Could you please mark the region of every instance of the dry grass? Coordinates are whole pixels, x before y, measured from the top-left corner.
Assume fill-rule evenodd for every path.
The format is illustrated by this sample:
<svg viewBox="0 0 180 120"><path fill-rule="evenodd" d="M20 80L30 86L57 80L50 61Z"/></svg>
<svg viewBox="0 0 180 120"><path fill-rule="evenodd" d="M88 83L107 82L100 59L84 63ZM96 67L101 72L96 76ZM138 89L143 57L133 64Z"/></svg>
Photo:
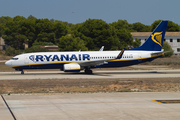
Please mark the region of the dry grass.
<svg viewBox="0 0 180 120"><path fill-rule="evenodd" d="M44 79L44 80L40 79L36 80L1 80L0 83L0 93L8 94L9 93L72 93L76 92L80 93L95 92L133 92L131 91L140 92L179 92L180 90L180 78L144 78L140 79L135 79L86 79L54 79L48 80Z"/></svg>
<svg viewBox="0 0 180 120"><path fill-rule="evenodd" d="M167 65L173 68L180 68L180 56L171 56L173 57L165 58L158 58L156 59L151 62L145 63L143 64L152 65Z"/></svg>

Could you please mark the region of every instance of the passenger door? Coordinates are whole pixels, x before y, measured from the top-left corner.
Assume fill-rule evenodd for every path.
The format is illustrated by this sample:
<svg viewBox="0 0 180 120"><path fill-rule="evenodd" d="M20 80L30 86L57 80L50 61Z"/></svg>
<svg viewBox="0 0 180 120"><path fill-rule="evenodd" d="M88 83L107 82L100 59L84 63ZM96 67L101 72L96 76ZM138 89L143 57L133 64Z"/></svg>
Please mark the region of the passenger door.
<svg viewBox="0 0 180 120"><path fill-rule="evenodd" d="M29 64L29 57L30 56L26 55L24 57L24 64Z"/></svg>

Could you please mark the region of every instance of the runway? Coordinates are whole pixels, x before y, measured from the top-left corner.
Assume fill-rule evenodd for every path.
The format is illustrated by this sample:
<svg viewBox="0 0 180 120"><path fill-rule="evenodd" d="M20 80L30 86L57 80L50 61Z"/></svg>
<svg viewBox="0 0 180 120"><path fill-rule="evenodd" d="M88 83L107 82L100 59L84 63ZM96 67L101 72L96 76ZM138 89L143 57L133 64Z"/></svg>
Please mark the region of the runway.
<svg viewBox="0 0 180 120"><path fill-rule="evenodd" d="M40 94L8 95L3 95L7 103L12 111L14 115L17 120L76 120L133 120L179 120L180 118L180 103L162 104L152 101L155 100L175 100L180 99L180 94L177 92L158 93L152 92L148 93L144 92L135 92L137 93L129 92L126 93L85 93L77 94L79 93L69 94L60 94L48 95ZM13 120L13 117L4 104L0 97L0 114L0 119L5 120Z"/></svg>
<svg viewBox="0 0 180 120"><path fill-rule="evenodd" d="M34 119L43 120L48 120L52 119L57 120L61 119L70 120L85 120L83 119L92 120L100 119L111 120L153 120L151 119L160 120L170 120L168 119L176 120L180 120L180 103L162 104L154 101L159 100L180 100L180 96L179 92L120 92L102 93L97 93L54 93L42 94L44 93L24 94L19 94L3 95L3 96L12 112L17 120L29 120L27 119L36 120ZM21 81L17 84L22 84L25 80L30 79L66 79L85 79L94 79L119 78L171 78L180 77L180 69L163 69L157 70L94 70L93 73L89 75L82 72L78 73L65 73L62 71L25 71L25 75L21 75L20 72L0 72L0 80L6 80L0 82L5 82L9 80L15 81L16 79ZM2 98L0 98L0 115L0 119L7 120L13 120L13 116L8 109ZM36 86L32 84L34 88Z"/></svg>
<svg viewBox="0 0 180 120"><path fill-rule="evenodd" d="M66 73L62 71L25 71L25 74L23 75L20 74L20 72L0 72L0 80L12 80L19 79L17 80L34 79L72 79L73 78L77 79L86 78L90 79L107 78L155 78L172 77L180 77L180 69L171 69L167 70L101 70L93 71L93 74L85 74L84 72L76 73Z"/></svg>

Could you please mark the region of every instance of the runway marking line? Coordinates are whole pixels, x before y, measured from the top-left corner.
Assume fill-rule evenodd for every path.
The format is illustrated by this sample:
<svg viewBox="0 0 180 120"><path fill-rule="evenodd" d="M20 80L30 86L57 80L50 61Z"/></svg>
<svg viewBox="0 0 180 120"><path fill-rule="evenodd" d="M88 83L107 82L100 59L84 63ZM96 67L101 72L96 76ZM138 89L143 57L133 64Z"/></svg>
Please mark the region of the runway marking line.
<svg viewBox="0 0 180 120"><path fill-rule="evenodd" d="M2 94L1 96L4 102L11 114L14 119L15 120L16 120L16 118L8 104Z"/></svg>
<svg viewBox="0 0 180 120"><path fill-rule="evenodd" d="M152 100L152 101L162 104L167 104L180 103L180 100Z"/></svg>

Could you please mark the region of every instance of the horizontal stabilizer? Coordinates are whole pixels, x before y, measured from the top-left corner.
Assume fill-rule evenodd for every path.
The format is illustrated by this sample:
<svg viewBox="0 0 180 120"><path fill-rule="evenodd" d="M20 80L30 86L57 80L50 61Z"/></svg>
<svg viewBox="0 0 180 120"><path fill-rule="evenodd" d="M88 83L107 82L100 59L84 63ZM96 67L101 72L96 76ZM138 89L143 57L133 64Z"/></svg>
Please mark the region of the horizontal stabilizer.
<svg viewBox="0 0 180 120"><path fill-rule="evenodd" d="M174 51L175 50L170 50L172 51L163 51L152 53L150 54L153 56L166 53Z"/></svg>

